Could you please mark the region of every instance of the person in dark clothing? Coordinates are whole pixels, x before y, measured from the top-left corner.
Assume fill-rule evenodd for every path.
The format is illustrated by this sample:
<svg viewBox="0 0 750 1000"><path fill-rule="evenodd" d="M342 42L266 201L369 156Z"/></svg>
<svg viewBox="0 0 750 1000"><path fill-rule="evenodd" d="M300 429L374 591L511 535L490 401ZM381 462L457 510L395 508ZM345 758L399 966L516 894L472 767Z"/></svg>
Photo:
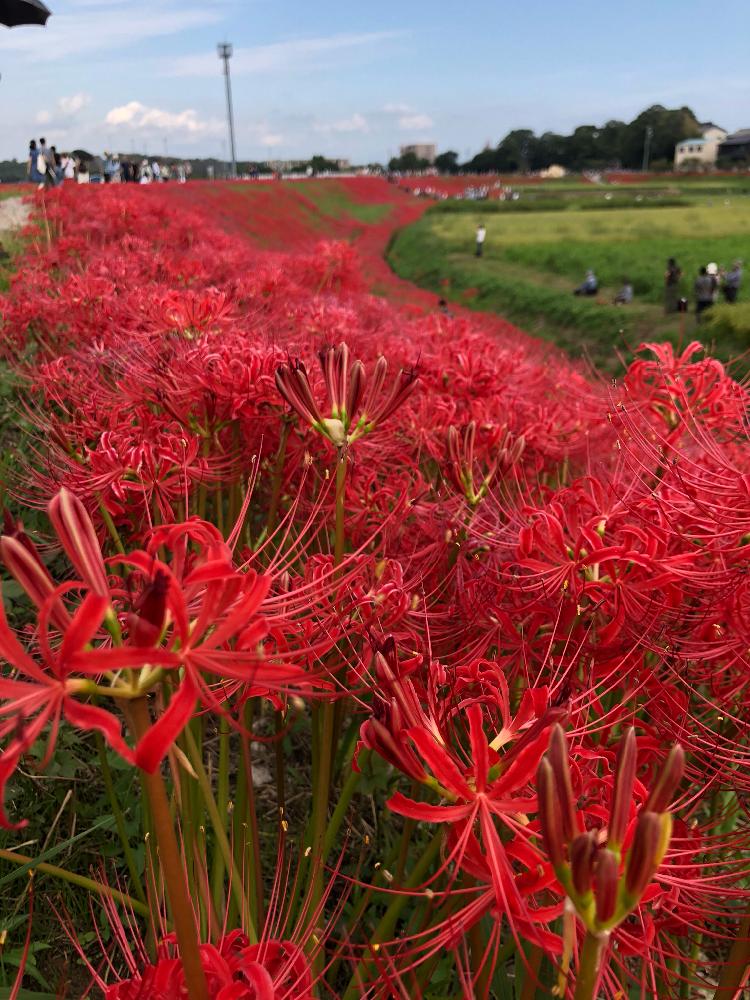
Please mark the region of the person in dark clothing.
<svg viewBox="0 0 750 1000"><path fill-rule="evenodd" d="M733 303L737 301L740 286L742 277L742 270L741 261L735 261L731 269L725 274L722 288L725 300L729 303Z"/></svg>
<svg viewBox="0 0 750 1000"><path fill-rule="evenodd" d="M574 290L574 295L579 296L592 296L597 294L598 288L598 281L593 270L587 270L584 282Z"/></svg>
<svg viewBox="0 0 750 1000"><path fill-rule="evenodd" d="M667 314L678 311L679 293L679 288L682 275L681 269L674 258L669 258L665 275L665 311Z"/></svg>
<svg viewBox="0 0 750 1000"><path fill-rule="evenodd" d="M696 315L700 322L700 315L713 305L714 287L714 277L707 273L707 268L704 266L699 269L699 273L694 282L694 289L696 300Z"/></svg>

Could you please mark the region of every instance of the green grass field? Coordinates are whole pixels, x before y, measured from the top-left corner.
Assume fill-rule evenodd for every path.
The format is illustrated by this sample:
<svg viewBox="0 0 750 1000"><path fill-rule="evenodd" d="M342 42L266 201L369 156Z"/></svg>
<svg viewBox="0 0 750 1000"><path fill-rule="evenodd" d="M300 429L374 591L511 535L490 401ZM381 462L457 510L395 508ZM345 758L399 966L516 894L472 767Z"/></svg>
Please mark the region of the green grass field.
<svg viewBox="0 0 750 1000"><path fill-rule="evenodd" d="M700 266L712 261L728 267L735 258L750 260L750 180L741 177L734 185L718 186L716 181L675 186L656 195L647 188L564 190L521 195L519 202L481 204L451 201L434 206L418 223L398 233L389 250L389 261L398 274L478 309L497 311L531 332L549 338L575 354L588 354L598 364L610 369L618 367L618 352L627 354L640 340L654 338L675 340L695 335L695 318L690 314L681 332L679 317L663 315L663 277L668 256L675 256L683 269L682 294L692 301L693 280ZM750 347L750 330L725 310L718 310L716 319L700 327L700 336L724 358L736 357ZM582 281L587 268L595 269L601 292L594 301L575 298L571 290ZM634 286L635 302L629 307L615 307L611 302L626 277ZM480 220L488 227L483 258L474 257L474 234ZM591 198L603 200L607 193L613 197L599 206ZM748 296L749 280L740 297Z"/></svg>

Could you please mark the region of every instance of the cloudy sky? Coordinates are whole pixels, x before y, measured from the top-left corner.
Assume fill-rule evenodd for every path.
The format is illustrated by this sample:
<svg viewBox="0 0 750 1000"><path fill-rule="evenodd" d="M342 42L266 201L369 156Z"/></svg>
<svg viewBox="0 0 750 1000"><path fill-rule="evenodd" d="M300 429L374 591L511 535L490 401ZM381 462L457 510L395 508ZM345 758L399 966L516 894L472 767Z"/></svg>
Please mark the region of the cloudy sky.
<svg viewBox="0 0 750 1000"><path fill-rule="evenodd" d="M522 4L491 0L460 4L439 0L380 0L376 3L296 0L45 0L54 13L46 28L0 29L0 158L24 158L29 138L44 134L61 149L77 147L186 155L226 155L224 88L215 44L226 39L234 44L232 67L239 158L290 158L319 152L360 161L387 159L401 143L430 140L466 156L518 126L565 131L577 124L631 117L648 104L690 105L698 115L732 129L750 126L750 74L747 70L750 5L746 0L726 0L716 9L694 0L638 0L615 6L587 0L527 0Z"/></svg>

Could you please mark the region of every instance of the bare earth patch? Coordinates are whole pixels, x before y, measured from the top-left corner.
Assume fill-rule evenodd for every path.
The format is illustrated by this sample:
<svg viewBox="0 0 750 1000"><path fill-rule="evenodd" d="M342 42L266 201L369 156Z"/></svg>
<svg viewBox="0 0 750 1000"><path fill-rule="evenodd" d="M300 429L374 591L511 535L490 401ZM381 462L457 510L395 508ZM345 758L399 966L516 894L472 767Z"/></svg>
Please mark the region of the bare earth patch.
<svg viewBox="0 0 750 1000"><path fill-rule="evenodd" d="M24 203L22 197L13 197L0 201L0 234L20 228L25 224L30 213L30 205Z"/></svg>

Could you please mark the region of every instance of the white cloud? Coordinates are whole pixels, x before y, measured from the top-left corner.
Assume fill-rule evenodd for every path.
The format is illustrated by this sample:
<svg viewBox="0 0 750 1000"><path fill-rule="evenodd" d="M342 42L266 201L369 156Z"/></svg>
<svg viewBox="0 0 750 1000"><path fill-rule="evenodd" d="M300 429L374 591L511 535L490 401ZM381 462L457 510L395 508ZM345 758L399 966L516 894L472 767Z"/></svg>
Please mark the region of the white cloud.
<svg viewBox="0 0 750 1000"><path fill-rule="evenodd" d="M70 116L74 115L88 105L91 101L90 95L82 92L66 97L61 97L57 103L59 109L63 115Z"/></svg>
<svg viewBox="0 0 750 1000"><path fill-rule="evenodd" d="M263 146L270 149L279 146L283 143L284 139L283 135L276 133L268 133L260 136L259 142Z"/></svg>
<svg viewBox="0 0 750 1000"><path fill-rule="evenodd" d="M270 72L285 69L291 70L306 69L319 63L320 57L378 45L402 36L402 31L382 31L358 34L349 33L323 37L292 40L255 47L235 48L230 64L232 75L244 75ZM177 58L164 70L167 76L215 77L218 72L218 56L213 52Z"/></svg>
<svg viewBox="0 0 750 1000"><path fill-rule="evenodd" d="M202 120L194 109L190 109L174 112L147 106L137 101L132 101L112 109L105 115L105 125L115 127L125 127L142 131L176 132L193 136L202 136L213 135L223 132L223 123L215 119Z"/></svg>
<svg viewBox="0 0 750 1000"><path fill-rule="evenodd" d="M427 114L411 114L400 117L398 121L399 127L404 130L422 131L433 127L433 121Z"/></svg>
<svg viewBox="0 0 750 1000"><path fill-rule="evenodd" d="M52 116L50 112L45 110L42 110L37 113L35 117L35 122L40 125L45 125L50 123L52 119Z"/></svg>
<svg viewBox="0 0 750 1000"><path fill-rule="evenodd" d="M369 126L365 117L359 113L355 113L348 118L342 119L329 123L318 123L313 126L315 131L321 133L349 133L358 132L365 133L369 131Z"/></svg>
<svg viewBox="0 0 750 1000"><path fill-rule="evenodd" d="M383 112L387 114L394 114L398 115L411 113L415 110L412 106L402 103L389 103L383 106Z"/></svg>

